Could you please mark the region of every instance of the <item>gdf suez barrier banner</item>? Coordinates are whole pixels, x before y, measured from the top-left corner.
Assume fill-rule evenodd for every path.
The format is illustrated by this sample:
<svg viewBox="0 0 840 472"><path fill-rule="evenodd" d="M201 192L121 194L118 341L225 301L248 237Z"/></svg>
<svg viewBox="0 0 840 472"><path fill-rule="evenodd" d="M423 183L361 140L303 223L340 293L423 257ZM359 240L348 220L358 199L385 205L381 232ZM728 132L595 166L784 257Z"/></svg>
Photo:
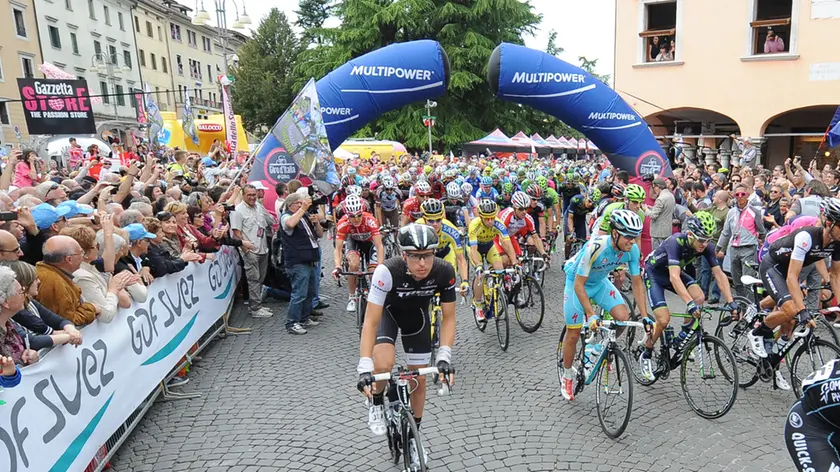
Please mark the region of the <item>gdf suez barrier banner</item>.
<svg viewBox="0 0 840 472"><path fill-rule="evenodd" d="M29 134L41 134L45 135L62 134L95 134L96 131L93 112L86 80L82 79L50 79L18 78L19 90L23 105L24 113Z"/></svg>
<svg viewBox="0 0 840 472"><path fill-rule="evenodd" d="M76 347L65 345L55 348L38 363L23 370L21 385L0 391L0 470L12 472L24 471L51 472L83 470L99 449L176 365L188 350L222 315L233 295L239 278L238 254L234 248L224 247L213 261L189 265L185 270L156 280L148 289L149 300L121 311L110 324L95 322L83 329L83 345Z"/></svg>

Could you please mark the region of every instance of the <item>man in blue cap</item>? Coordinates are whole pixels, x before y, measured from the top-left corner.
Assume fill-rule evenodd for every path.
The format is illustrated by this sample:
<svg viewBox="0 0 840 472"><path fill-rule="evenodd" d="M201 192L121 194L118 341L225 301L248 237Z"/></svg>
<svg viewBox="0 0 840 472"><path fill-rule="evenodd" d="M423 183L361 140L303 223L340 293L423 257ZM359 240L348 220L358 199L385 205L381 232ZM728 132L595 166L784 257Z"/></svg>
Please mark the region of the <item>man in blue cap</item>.
<svg viewBox="0 0 840 472"><path fill-rule="evenodd" d="M37 228L38 233L34 235L30 234L27 237L23 260L33 265L42 260L43 256L42 248L47 239L58 234L66 225L66 215L71 211L67 206L61 207L54 207L47 203L42 203L31 209L31 214Z"/></svg>
<svg viewBox="0 0 840 472"><path fill-rule="evenodd" d="M62 208L66 208L69 210L65 217L68 220L72 218L79 217L83 217L91 214L95 211L91 207L87 205L81 204L74 200L69 200L61 203L56 207L57 209Z"/></svg>
<svg viewBox="0 0 840 472"><path fill-rule="evenodd" d="M140 274L145 284L149 285L154 279L149 269L145 263L145 256L148 250L151 241L155 239L156 235L147 231L143 224L139 223L133 223L122 228L128 233L130 246L129 251L129 255L122 259L127 264L134 268L138 274Z"/></svg>

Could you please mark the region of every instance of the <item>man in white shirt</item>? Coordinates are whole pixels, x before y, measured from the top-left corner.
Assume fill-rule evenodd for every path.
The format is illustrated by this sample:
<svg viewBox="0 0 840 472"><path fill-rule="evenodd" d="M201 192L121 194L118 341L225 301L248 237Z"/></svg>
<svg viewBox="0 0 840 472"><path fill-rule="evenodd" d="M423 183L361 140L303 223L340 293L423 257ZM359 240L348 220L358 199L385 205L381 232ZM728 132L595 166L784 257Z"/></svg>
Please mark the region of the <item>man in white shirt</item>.
<svg viewBox="0 0 840 472"><path fill-rule="evenodd" d="M250 241L256 248L250 252L240 248L249 290L249 306L251 316L257 318L270 318L274 313L262 306L262 288L268 265L269 257L268 232L274 223L273 219L257 199L259 190L252 184L248 184L243 189L243 201L236 206L230 217L233 236L244 241Z"/></svg>

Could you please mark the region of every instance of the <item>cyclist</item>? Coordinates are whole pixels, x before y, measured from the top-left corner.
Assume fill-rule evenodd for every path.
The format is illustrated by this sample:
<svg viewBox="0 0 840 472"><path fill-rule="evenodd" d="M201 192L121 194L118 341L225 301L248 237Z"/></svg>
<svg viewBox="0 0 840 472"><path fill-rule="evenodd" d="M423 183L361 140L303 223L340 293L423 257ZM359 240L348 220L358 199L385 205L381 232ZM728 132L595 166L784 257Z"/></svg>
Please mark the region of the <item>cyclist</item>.
<svg viewBox="0 0 840 472"><path fill-rule="evenodd" d="M403 255L391 258L374 270L360 342L360 358L357 368L359 376L358 387L370 400L368 424L375 436L386 434L384 395L385 382L378 382L371 388L372 374L390 372L395 361L395 342L399 331L401 335L408 370L427 367L431 358L431 336L428 306L435 293L439 293L442 312L440 346L437 355L437 365L443 377L453 384L452 353L455 337L455 272L451 265L433 256L438 244L437 234L430 226L411 224L400 229L398 240ZM411 403L418 429L421 425L426 391L425 377L421 377L411 395ZM418 453L410 447L414 457Z"/></svg>
<svg viewBox="0 0 840 472"><path fill-rule="evenodd" d="M536 232L534 222L528 212L531 207L531 198L524 192L518 191L513 194L511 198L511 207L502 210L499 214L499 218L503 223L507 229L511 244L517 256L522 256L522 250L518 241L519 237L524 238L526 243L536 247L539 254L548 261L543 244ZM502 256L504 266L509 267L513 265L511 260L505 253ZM499 241L496 248L499 253L504 253Z"/></svg>
<svg viewBox="0 0 840 472"><path fill-rule="evenodd" d="M424 200L431 196L432 190L428 182L423 181L419 181L413 186L414 196L407 199L404 204L401 225L402 227L416 220L422 216L422 212L420 206Z"/></svg>
<svg viewBox="0 0 840 472"><path fill-rule="evenodd" d="M364 204L360 197L351 195L343 202L346 213L339 221L336 232L336 246L334 252L334 264L333 277L337 279L342 266L342 254L347 261L348 271L354 272L359 271L361 266L360 253L365 254L371 268L383 262L385 252L378 223L374 217L364 209ZM348 312L356 311L356 301L352 298L356 290L356 276L348 276L348 286L350 298L346 308Z"/></svg>
<svg viewBox="0 0 840 472"><path fill-rule="evenodd" d="M609 231L609 226L610 216L613 211L620 209L625 209L637 213L644 222L645 214L642 208L642 204L646 198L646 191L640 185L634 184L630 184L624 189L623 196L626 201L616 201L607 205L604 209L602 216L600 220L600 224L596 224L593 232L597 234L603 234Z"/></svg>
<svg viewBox="0 0 840 472"><path fill-rule="evenodd" d="M446 185L446 200L445 205L446 219L457 227L464 227L469 220L469 211L463 197L461 187L458 183L453 181Z"/></svg>
<svg viewBox="0 0 840 472"><path fill-rule="evenodd" d="M783 336L788 337L795 326L793 322L795 317L801 324L811 321L811 314L804 304L802 291L799 284L800 274L805 267L815 264L817 270L824 280L829 280L834 294L840 293L840 227L840 199L830 198L823 201L823 209L818 225L802 227L770 244L769 252L763 257L759 269L765 287L777 306L764 320L760 325L747 335L752 353L759 357L768 357L762 338L772 336L774 327L783 326ZM831 272L829 275L825 259L831 256ZM777 380L782 379L781 387L787 384L782 375L777 370Z"/></svg>
<svg viewBox="0 0 840 472"><path fill-rule="evenodd" d="M573 239L586 240L586 215L591 212L594 206L594 202L600 200L600 192L596 187L590 190L585 194L578 194L570 200L569 207L565 215L566 241L565 255L567 260L570 256L571 243Z"/></svg>
<svg viewBox="0 0 840 472"><path fill-rule="evenodd" d="M495 241L498 236L499 244L514 266L519 264L505 225L498 217L498 205L490 199L482 199L479 203L478 210L479 216L471 221L468 227L468 233L469 257L477 272L473 286L474 292L473 299L475 307L475 317L480 322L485 322L486 318L483 312L483 277L480 273L483 268L483 259L494 269L498 270L503 269L503 261Z"/></svg>
<svg viewBox="0 0 840 472"><path fill-rule="evenodd" d="M467 293L469 288L467 266L461 242L461 236L458 230L445 216L445 207L438 199L431 198L424 201L421 205L423 217L417 220L416 223L431 226L436 232L439 242L435 256L444 260L453 266L460 275L462 282L460 288L462 294Z"/></svg>
<svg viewBox="0 0 840 472"><path fill-rule="evenodd" d="M840 428L840 360L833 359L803 380L801 397L790 409L785 426L785 441L790 455L798 472L827 472L840 470Z"/></svg>
<svg viewBox="0 0 840 472"><path fill-rule="evenodd" d="M401 197L397 189L396 183L389 175L382 179L381 185L376 194L375 207L376 216L379 223L383 225L387 222L391 224L395 228L399 226L400 220L399 206Z"/></svg>
<svg viewBox="0 0 840 472"><path fill-rule="evenodd" d="M489 199L493 201L493 202L497 202L500 196L498 191L493 187L493 179L489 176L485 176L481 178L479 189L475 196L479 201L483 199Z"/></svg>
<svg viewBox="0 0 840 472"><path fill-rule="evenodd" d="M721 268L713 248L708 244L716 229L716 224L712 215L707 212L701 211L686 220L687 231L673 234L649 254L645 261L645 272L644 276L648 297L656 322L653 331L649 337L639 359L641 372L648 380L654 380L654 376L651 355L653 346L670 322L670 313L665 298L665 289L675 293L686 303L688 315L699 316L705 298L699 284L682 269L693 263L698 256L705 257L730 310L735 311L739 308L734 302L728 280ZM693 323L692 319L687 319L678 337L675 337L675 343L687 336Z"/></svg>
<svg viewBox="0 0 840 472"><path fill-rule="evenodd" d="M633 293L643 319L647 316L644 287L640 272L640 251L635 242L643 227L642 221L635 213L619 209L610 216L611 234L595 237L586 242L581 251L564 265L566 280L564 296L564 309L567 332L563 347L564 370L561 393L565 399L574 400L573 381L574 377L573 362L581 328L587 319L594 330L598 321L592 301L617 320L628 321L630 314L619 291L607 277L617 266L628 265L632 281Z"/></svg>

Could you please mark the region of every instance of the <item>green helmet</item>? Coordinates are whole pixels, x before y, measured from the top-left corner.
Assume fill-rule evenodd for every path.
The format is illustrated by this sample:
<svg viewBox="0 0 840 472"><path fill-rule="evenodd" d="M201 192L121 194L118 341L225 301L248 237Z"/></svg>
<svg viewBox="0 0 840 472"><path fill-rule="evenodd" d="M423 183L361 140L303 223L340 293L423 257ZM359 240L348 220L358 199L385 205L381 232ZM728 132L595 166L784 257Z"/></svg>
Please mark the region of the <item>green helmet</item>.
<svg viewBox="0 0 840 472"><path fill-rule="evenodd" d="M513 184L509 182L507 182L503 184L503 191L505 194L509 194L513 193Z"/></svg>
<svg viewBox="0 0 840 472"><path fill-rule="evenodd" d="M687 221L687 228L696 236L703 239L708 239L712 237L716 231L717 226L714 217L709 212L703 211L699 211Z"/></svg>
<svg viewBox="0 0 840 472"><path fill-rule="evenodd" d="M646 192L643 187L637 184L631 184L626 187L624 193L624 197L628 200L632 202L637 202L642 203L646 198Z"/></svg>
<svg viewBox="0 0 840 472"><path fill-rule="evenodd" d="M540 187L543 191L547 191L548 187L548 181L546 177L542 175L540 175L535 178L536 182Z"/></svg>
<svg viewBox="0 0 840 472"><path fill-rule="evenodd" d="M598 202L601 198L601 191L597 188L591 188L587 194L587 198L589 199L593 202Z"/></svg>

